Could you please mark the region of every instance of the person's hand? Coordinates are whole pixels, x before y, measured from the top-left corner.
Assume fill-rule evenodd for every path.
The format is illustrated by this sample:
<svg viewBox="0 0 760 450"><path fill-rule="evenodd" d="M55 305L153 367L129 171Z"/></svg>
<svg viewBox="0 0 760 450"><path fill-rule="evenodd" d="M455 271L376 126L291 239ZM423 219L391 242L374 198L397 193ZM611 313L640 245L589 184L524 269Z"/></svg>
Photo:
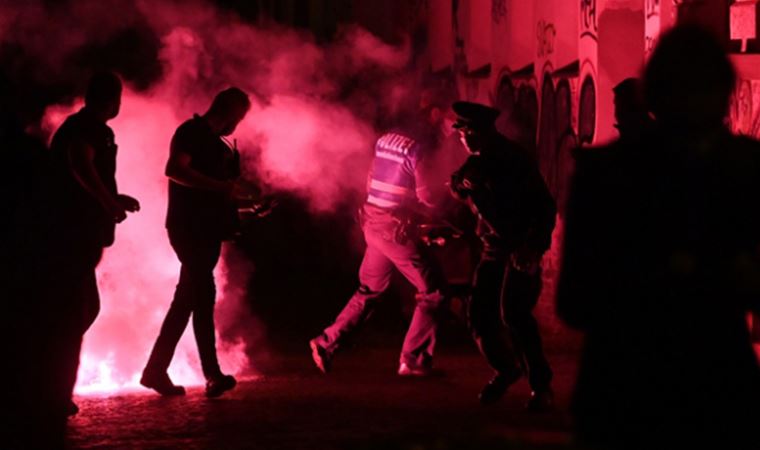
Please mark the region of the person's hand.
<svg viewBox="0 0 760 450"><path fill-rule="evenodd" d="M231 181L229 186L228 195L230 199L238 201L253 201L259 193L259 189L255 186L251 184L241 180L237 180L235 181Z"/></svg>
<svg viewBox="0 0 760 450"><path fill-rule="evenodd" d="M535 273L538 269L540 265L542 255L526 246L522 246L513 252L510 257L510 260L512 267L521 272L525 272L531 274Z"/></svg>
<svg viewBox="0 0 760 450"><path fill-rule="evenodd" d="M122 202L118 199L106 206L106 212L109 218L111 218L115 223L119 223L125 220L127 216L125 207L120 203Z"/></svg>
<svg viewBox="0 0 760 450"><path fill-rule="evenodd" d="M469 196L471 187L469 183L462 175L458 170L452 174L449 182L447 183L451 193L454 197L460 200L465 200Z"/></svg>
<svg viewBox="0 0 760 450"><path fill-rule="evenodd" d="M140 205L138 200L128 195L123 194L119 194L117 197L118 201L122 208L128 212L136 212L140 210Z"/></svg>

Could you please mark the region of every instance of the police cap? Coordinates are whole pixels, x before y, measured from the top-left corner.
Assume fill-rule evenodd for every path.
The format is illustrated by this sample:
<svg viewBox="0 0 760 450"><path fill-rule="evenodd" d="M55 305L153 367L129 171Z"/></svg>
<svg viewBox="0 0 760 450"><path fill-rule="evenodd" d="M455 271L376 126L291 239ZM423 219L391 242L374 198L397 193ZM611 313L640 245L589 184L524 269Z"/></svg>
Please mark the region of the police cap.
<svg viewBox="0 0 760 450"><path fill-rule="evenodd" d="M499 110L492 107L477 103L463 101L453 102L452 109L457 115L457 119L453 126L455 128L485 128L493 125L500 112Z"/></svg>

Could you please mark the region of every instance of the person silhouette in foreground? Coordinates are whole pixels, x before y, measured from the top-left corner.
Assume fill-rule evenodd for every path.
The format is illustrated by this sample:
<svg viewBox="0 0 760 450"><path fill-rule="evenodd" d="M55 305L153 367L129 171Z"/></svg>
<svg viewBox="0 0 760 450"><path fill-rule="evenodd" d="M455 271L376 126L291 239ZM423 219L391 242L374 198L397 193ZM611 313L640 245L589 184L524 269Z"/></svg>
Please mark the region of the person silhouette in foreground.
<svg viewBox="0 0 760 450"><path fill-rule="evenodd" d="M543 352L539 328L532 311L538 301L542 287L541 259L551 244L551 237L555 223L556 205L544 181L537 164L524 148L499 133L494 126L499 110L481 104L457 101L452 107L458 118L454 125L470 155L462 166L452 175L450 184L453 194L468 205L478 219L477 234L482 244L482 251L473 282L471 298L468 305L468 325L481 352L496 373L480 393L479 400L486 405L500 399L511 385L527 372L532 392L527 408L533 411L548 410L554 405L550 385L553 373Z"/></svg>
<svg viewBox="0 0 760 450"><path fill-rule="evenodd" d="M630 141L634 142L642 138L651 126L651 120L647 111L644 99L643 87L640 79L632 77L625 79L616 85L613 89L614 100L615 126L619 133L621 142L626 143Z"/></svg>
<svg viewBox="0 0 760 450"><path fill-rule="evenodd" d="M127 213L139 211L140 207L138 200L118 192L115 176L117 148L113 131L106 123L118 115L121 103L122 82L114 73L104 72L93 76L87 88L84 107L67 118L53 136L50 148L50 163L51 167L50 194L56 201L51 207L59 223L56 242L50 249L52 258L60 258L59 267L53 268L50 297L64 299L59 304L64 306L57 320L65 327L61 339L62 351L51 354L50 358L65 358L66 369L57 376L62 390L70 401L76 379L83 335L98 315L100 303L95 270L101 258L104 248L113 245L116 224L126 219ZM69 414L75 414L78 410L75 404L69 402Z"/></svg>
<svg viewBox="0 0 760 450"><path fill-rule="evenodd" d="M236 381L233 376L223 374L218 363L215 344L214 312L216 291L212 272L220 256L222 242L232 238L238 226L237 200L250 198L254 192L240 180L240 158L237 149L229 147L223 137L231 135L250 109L250 100L242 90L233 87L220 92L204 115L196 115L179 126L172 139L166 174L169 178L169 199L166 225L170 242L181 263L180 277L172 302L141 378L141 384L163 395L184 395L184 388L173 384L167 372L177 344L191 316L203 372L206 379L206 396L216 397L235 387Z"/></svg>
<svg viewBox="0 0 760 450"><path fill-rule="evenodd" d="M367 246L359 271L359 286L335 320L310 342L313 362L321 372L328 373L335 354L371 315L378 303L379 298L388 289L394 267L417 289L415 309L403 345L399 362L398 374L402 376L428 376L433 374L433 357L444 298L445 282L436 262L426 250L414 231L420 217L431 216L435 206L433 186L428 185L430 179L424 175L426 167L437 154L437 129L442 119L442 110L438 104L420 99L417 115L407 120L401 118L375 142L375 155L369 175L366 200L361 209L361 225Z"/></svg>
<svg viewBox="0 0 760 450"><path fill-rule="evenodd" d="M48 150L42 139L24 131L39 120L40 106L19 92L17 85L0 74L0 144L5 170L0 180L0 194L5 201L4 216L0 230L0 284L2 290L3 308L0 343L4 367L2 381L7 388L4 407L0 416L0 440L5 448L22 449L63 448L67 416L71 410L71 390L60 380L73 363L69 356L80 343L70 337L79 335L80 329L72 330L71 323L63 313L77 307L58 291L53 275L66 269L66 260L54 251L53 243L60 238L60 215L51 211L51 206L61 202L50 202Z"/></svg>
<svg viewBox="0 0 760 450"><path fill-rule="evenodd" d="M709 32L693 26L678 26L663 36L643 72L646 103L654 118L652 129L643 136L639 146L616 145L603 151L580 152L568 205L563 256L557 296L558 314L571 326L586 333L572 409L578 440L595 448L690 448L700 443L705 448L760 448L757 426L760 421L760 370L749 338L746 313L757 309L760 298L760 209L754 203L760 196L760 143L731 134L724 123L736 74L720 43Z"/></svg>

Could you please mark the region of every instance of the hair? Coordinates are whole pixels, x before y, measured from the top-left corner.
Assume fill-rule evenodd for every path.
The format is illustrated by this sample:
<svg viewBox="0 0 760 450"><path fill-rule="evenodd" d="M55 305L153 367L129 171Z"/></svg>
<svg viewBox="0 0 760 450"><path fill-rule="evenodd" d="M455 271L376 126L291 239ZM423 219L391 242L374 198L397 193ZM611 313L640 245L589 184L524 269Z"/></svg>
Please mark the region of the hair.
<svg viewBox="0 0 760 450"><path fill-rule="evenodd" d="M672 119L711 122L722 121L727 112L730 97L735 85L736 72L719 40L712 32L694 25L682 25L674 28L663 36L654 51L644 72L644 95L648 106L658 119L664 116Z"/></svg>
<svg viewBox="0 0 760 450"><path fill-rule="evenodd" d="M641 83L639 79L634 77L630 77L625 79L619 83L613 88L613 92L616 96L620 96L630 98L638 96L641 88Z"/></svg>
<svg viewBox="0 0 760 450"><path fill-rule="evenodd" d="M250 99L246 93L237 87L230 87L217 94L210 107L208 113L213 114L225 114L236 109L248 110L251 105Z"/></svg>
<svg viewBox="0 0 760 450"><path fill-rule="evenodd" d="M118 76L111 72L103 72L93 75L88 84L85 96L85 103L91 105L101 105L112 101L118 97L122 90L122 83Z"/></svg>

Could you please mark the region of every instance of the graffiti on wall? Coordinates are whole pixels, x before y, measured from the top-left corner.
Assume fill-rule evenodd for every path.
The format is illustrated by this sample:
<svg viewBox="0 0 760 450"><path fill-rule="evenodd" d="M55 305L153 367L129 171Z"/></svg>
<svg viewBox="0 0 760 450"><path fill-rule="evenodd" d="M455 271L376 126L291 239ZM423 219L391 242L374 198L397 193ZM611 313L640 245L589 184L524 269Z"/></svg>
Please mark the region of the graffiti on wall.
<svg viewBox="0 0 760 450"><path fill-rule="evenodd" d="M597 0L581 0L580 4L581 10L581 18L580 22L581 28L581 37L588 36L596 40L598 32L597 17Z"/></svg>
<svg viewBox="0 0 760 450"><path fill-rule="evenodd" d="M579 100L578 133L578 139L581 144L589 144L593 143L595 133L596 119L596 91L594 82L592 76L587 75L583 81L581 88Z"/></svg>
<svg viewBox="0 0 760 450"><path fill-rule="evenodd" d="M503 21L506 17L507 13L507 0L492 0L491 15L494 23L499 23Z"/></svg>
<svg viewBox="0 0 760 450"><path fill-rule="evenodd" d="M553 23L546 22L543 19L538 21L537 26L537 53L538 57L546 57L554 53L554 45L557 32Z"/></svg>
<svg viewBox="0 0 760 450"><path fill-rule="evenodd" d="M645 5L645 17L647 20L655 16L659 16L660 12L660 0L646 0Z"/></svg>
<svg viewBox="0 0 760 450"><path fill-rule="evenodd" d="M577 134L573 125L573 91L569 79L563 77L556 80L553 75L546 73L544 78L541 90L541 103L536 154L541 172L553 196L556 200L560 215L564 214L565 202L569 180L573 167L571 152L578 144Z"/></svg>
<svg viewBox="0 0 760 450"><path fill-rule="evenodd" d="M649 56L657 44L658 38L661 31L661 0L645 0L645 39L644 48L645 56Z"/></svg>
<svg viewBox="0 0 760 450"><path fill-rule="evenodd" d="M729 120L733 132L744 135L756 138L760 138L760 80L741 80L737 85L736 89L732 97Z"/></svg>

